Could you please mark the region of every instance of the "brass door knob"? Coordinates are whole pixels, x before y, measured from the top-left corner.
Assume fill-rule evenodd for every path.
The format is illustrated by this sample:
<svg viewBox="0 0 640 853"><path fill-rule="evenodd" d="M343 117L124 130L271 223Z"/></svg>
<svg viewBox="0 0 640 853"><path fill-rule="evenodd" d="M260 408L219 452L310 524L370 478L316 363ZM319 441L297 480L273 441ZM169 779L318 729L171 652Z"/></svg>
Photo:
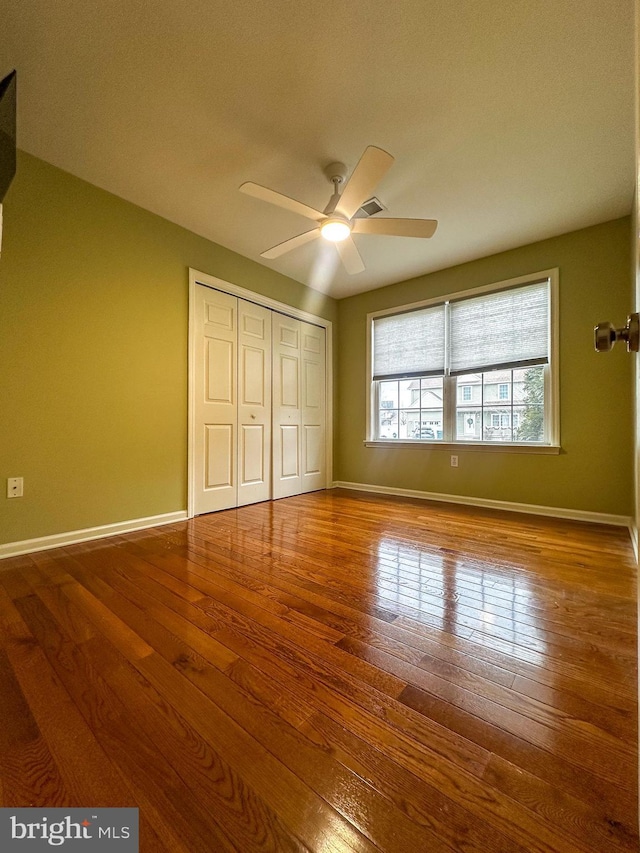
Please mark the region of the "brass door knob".
<svg viewBox="0 0 640 853"><path fill-rule="evenodd" d="M616 331L611 322L598 323L594 328L594 343L596 351L601 352L606 352L612 350L617 338Z"/></svg>
<svg viewBox="0 0 640 853"><path fill-rule="evenodd" d="M640 315L636 313L628 315L626 326L621 328L615 328L611 322L607 321L599 324L594 327L594 343L596 351L601 352L606 352L610 351L618 340L626 341L627 351L634 352L638 352L640 348Z"/></svg>

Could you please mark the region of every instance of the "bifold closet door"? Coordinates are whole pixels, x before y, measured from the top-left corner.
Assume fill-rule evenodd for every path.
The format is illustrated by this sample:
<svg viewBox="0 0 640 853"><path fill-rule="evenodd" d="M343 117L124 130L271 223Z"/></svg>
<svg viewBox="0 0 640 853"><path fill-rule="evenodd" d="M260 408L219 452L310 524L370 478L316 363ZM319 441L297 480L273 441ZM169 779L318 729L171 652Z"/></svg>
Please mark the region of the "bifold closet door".
<svg viewBox="0 0 640 853"><path fill-rule="evenodd" d="M302 413L301 476L301 492L307 492L326 488L326 354L325 329L308 323L301 323L301 391Z"/></svg>
<svg viewBox="0 0 640 853"><path fill-rule="evenodd" d="M271 313L268 309L238 298L238 488L237 505L240 506L271 499L271 422L272 418L271 399Z"/></svg>
<svg viewBox="0 0 640 853"><path fill-rule="evenodd" d="M194 507L196 515L236 506L237 498L237 430L238 416L237 393L237 326L238 298L203 286L198 286L195 319L199 353L195 359L194 370L195 403L194 470Z"/></svg>
<svg viewBox="0 0 640 853"><path fill-rule="evenodd" d="M195 364L196 399L195 403L196 433L194 453L196 486L194 492L196 514L204 513L271 499L271 313L268 309L201 285L198 289L196 316L201 353Z"/></svg>
<svg viewBox="0 0 640 853"><path fill-rule="evenodd" d="M273 498L281 498L325 487L326 468L325 453L325 329L274 312L272 316L273 334L272 342L273 362L272 386L273 402Z"/></svg>
<svg viewBox="0 0 640 853"><path fill-rule="evenodd" d="M325 330L209 287L198 286L194 317L197 346L193 377L195 391L194 420L193 494L195 515L325 488L326 482L325 422L326 418L325 381Z"/></svg>

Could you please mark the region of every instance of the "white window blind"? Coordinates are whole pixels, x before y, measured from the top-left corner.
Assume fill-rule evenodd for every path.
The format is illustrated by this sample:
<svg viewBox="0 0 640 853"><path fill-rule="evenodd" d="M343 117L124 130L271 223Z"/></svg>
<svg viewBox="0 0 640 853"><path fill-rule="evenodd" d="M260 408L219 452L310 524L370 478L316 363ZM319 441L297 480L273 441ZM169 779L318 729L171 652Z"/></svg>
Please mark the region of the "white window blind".
<svg viewBox="0 0 640 853"><path fill-rule="evenodd" d="M534 284L479 296L450 303L450 371L452 375L548 363L549 348L549 282L545 280Z"/></svg>
<svg viewBox="0 0 640 853"><path fill-rule="evenodd" d="M439 375L444 374L445 358L445 306L442 304L421 310L388 316L375 319L373 325L373 380L418 376Z"/></svg>

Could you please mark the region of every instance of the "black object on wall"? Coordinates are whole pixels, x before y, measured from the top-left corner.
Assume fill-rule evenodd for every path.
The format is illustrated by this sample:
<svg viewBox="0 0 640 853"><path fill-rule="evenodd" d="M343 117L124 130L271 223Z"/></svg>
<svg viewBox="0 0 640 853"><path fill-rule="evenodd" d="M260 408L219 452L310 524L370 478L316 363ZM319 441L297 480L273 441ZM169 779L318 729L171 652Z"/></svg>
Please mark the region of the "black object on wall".
<svg viewBox="0 0 640 853"><path fill-rule="evenodd" d="M1 204L16 172L16 107L17 75L15 70L7 75L0 83L0 202Z"/></svg>

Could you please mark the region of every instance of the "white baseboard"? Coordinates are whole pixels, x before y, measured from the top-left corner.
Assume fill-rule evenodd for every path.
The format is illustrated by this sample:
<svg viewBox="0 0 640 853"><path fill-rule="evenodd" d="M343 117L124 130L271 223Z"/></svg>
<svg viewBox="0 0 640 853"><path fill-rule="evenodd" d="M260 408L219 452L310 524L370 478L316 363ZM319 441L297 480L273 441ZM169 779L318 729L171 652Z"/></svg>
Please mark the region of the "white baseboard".
<svg viewBox="0 0 640 853"><path fill-rule="evenodd" d="M577 510L438 493L342 481L334 481L331 487L381 494L474 506L596 523L628 527L635 556L638 561L638 529L632 517ZM0 544L0 560L6 558L88 541L145 529L189 519L185 510L142 518L9 543Z"/></svg>
<svg viewBox="0 0 640 853"><path fill-rule="evenodd" d="M0 544L0 559L11 557L102 538L185 520L188 516L186 511L178 511L149 517L136 519L36 538L5 544Z"/></svg>
<svg viewBox="0 0 640 853"><path fill-rule="evenodd" d="M349 489L360 491L435 501L467 505L513 512L517 512L579 521L627 527L631 533L632 518L626 516L563 508L511 502L473 497L396 488L383 486L341 481L334 481L334 487Z"/></svg>

